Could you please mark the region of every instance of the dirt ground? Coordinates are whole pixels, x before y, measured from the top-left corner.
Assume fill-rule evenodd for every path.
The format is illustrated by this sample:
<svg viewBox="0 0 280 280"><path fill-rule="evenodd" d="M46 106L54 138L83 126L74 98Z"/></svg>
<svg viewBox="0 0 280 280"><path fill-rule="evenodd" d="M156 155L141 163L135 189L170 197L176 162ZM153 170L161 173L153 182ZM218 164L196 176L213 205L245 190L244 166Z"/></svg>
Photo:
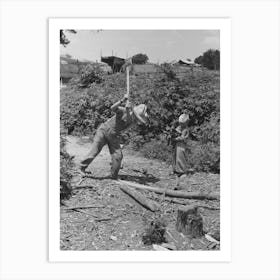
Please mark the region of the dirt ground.
<svg viewBox="0 0 280 280"><path fill-rule="evenodd" d="M180 250L219 250L221 245L210 241L205 237L193 239L178 233L175 228L178 207L182 204L191 205L189 204L199 205L199 211L203 219L204 232L219 240L220 224L219 200L174 199L147 191L141 191L142 195L161 204L160 211L154 213L144 208L122 191L114 180L109 179L110 169L110 155L108 150L106 146L89 167L93 178L87 178L78 186L79 176L74 178L73 185L77 186L74 190L73 196L61 206L60 233L60 250L154 250L153 245L145 245L142 240L143 233L148 229L153 221L160 220L166 224L165 243L171 244L173 249ZM124 156L122 169L119 178L125 180L166 189L173 189L175 185L175 176L171 174L171 167L162 162L144 158L139 154L124 148L123 152ZM196 173L183 178L181 185L184 191L198 191L204 193L220 192L220 179L219 174ZM68 153L73 156L76 163L89 151L91 144L88 140L68 136L66 148ZM78 206L90 206L90 208L66 209Z"/></svg>

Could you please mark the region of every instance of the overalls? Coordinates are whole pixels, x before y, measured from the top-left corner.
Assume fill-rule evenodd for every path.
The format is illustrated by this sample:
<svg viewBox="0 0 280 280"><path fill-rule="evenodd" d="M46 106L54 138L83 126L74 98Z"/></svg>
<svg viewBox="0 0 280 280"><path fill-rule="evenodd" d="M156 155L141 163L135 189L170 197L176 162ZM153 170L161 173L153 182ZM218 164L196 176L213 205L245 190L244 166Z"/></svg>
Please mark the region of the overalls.
<svg viewBox="0 0 280 280"><path fill-rule="evenodd" d="M186 147L186 143L189 133L188 128L186 128L182 130L181 129L179 126L176 130L178 132L182 135L179 136L183 137L183 140L178 141L176 144L173 162L173 172L179 175L185 174L187 170L187 158Z"/></svg>
<svg viewBox="0 0 280 280"><path fill-rule="evenodd" d="M108 145L112 160L111 169L111 174L113 178L117 178L119 170L121 166L121 162L123 157L120 145L120 133L125 130L129 128L133 123L132 112L131 110L125 111L127 110L121 107L118 107L116 114L104 123L98 128L94 137L93 144L92 148L89 153L84 160L81 161L81 166L86 168L94 159L98 155L102 149L104 145Z"/></svg>

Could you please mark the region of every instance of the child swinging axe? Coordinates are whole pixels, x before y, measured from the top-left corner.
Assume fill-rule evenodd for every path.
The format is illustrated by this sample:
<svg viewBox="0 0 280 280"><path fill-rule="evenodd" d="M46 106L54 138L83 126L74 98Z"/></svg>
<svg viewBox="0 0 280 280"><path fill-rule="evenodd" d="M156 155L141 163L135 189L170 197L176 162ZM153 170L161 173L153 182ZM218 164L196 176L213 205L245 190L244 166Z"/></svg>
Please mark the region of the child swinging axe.
<svg viewBox="0 0 280 280"><path fill-rule="evenodd" d="M125 97L127 98L126 105L128 108L129 106L129 101L130 103L129 94L129 68L131 64L132 66L132 58L130 58L126 60L124 65L121 67L126 69L126 79L127 89ZM122 144L120 144L121 148L122 149L124 145Z"/></svg>
<svg viewBox="0 0 280 280"><path fill-rule="evenodd" d="M127 91L124 97L120 100L111 106L111 109L114 114L112 117L102 124L100 126L97 130L93 142L92 147L87 156L80 162L79 167L82 174L86 174L86 170L89 165L95 158L100 152L105 145L108 145L111 156L112 161L111 166L111 179L117 179L123 157L121 148L120 143L120 137L121 133L134 125L138 123L147 124L148 119L147 108L145 104L141 104L137 106L132 107L129 100L129 70L127 66Z"/></svg>

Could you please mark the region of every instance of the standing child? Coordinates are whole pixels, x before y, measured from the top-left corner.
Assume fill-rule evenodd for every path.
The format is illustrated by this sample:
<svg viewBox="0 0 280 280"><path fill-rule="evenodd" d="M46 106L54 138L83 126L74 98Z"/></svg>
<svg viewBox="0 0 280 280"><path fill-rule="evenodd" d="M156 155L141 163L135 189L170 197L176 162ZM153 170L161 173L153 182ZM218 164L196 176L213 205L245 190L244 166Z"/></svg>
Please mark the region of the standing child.
<svg viewBox="0 0 280 280"><path fill-rule="evenodd" d="M148 116L146 111L147 109L146 105L141 104L132 108L127 95L123 99L117 102L111 106L111 110L116 114L109 119L98 128L95 135L92 148L88 154L80 163L80 169L82 173L85 173L88 166L95 158L99 154L102 149L104 145L108 145L112 160L111 169L111 175L113 179L117 179L123 156L120 144L120 135L121 133L137 123L141 123L146 124L147 122Z"/></svg>
<svg viewBox="0 0 280 280"><path fill-rule="evenodd" d="M189 134L189 130L188 126L189 116L188 114L181 114L179 118L179 125L176 129L176 131L181 135L174 139L176 143L174 154L173 167L173 171L177 176L176 181L176 185L175 189L179 189L180 187L180 178L184 177L187 171L187 161L186 146L186 142L188 138Z"/></svg>

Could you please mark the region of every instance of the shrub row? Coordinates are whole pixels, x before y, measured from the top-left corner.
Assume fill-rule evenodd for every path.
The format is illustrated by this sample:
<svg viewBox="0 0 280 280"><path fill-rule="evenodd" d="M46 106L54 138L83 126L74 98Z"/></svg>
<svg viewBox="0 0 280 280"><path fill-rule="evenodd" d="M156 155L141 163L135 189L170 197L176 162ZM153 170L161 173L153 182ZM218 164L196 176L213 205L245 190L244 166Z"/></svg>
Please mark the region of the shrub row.
<svg viewBox="0 0 280 280"><path fill-rule="evenodd" d="M73 176L71 172L71 169L73 169L74 165L73 161L71 157L66 151L65 146L66 142L65 138L61 136L60 139L60 199L61 201L67 199L71 196L72 193L71 180Z"/></svg>
<svg viewBox="0 0 280 280"><path fill-rule="evenodd" d="M169 65L164 65L158 73L131 75L130 80L130 90L131 100L133 104L147 103L150 122L148 126L138 126L124 135L124 141L130 140L130 144L134 149L142 151L145 156L160 159L170 162L172 158L172 144L170 140L178 123L178 117L183 113L188 113L190 117L190 127L192 138L188 145L189 156L188 160L190 167L198 171L204 171L219 172L220 154L219 150L220 140L220 107L219 72L206 70L200 71L193 70L186 74L183 79L178 79L175 73ZM126 91L126 75L121 73L110 75L103 75L101 81L91 83L85 88L80 88L80 82L76 80L61 91L61 126L68 133L79 135L92 135L100 124L111 116L110 106L122 97Z"/></svg>

